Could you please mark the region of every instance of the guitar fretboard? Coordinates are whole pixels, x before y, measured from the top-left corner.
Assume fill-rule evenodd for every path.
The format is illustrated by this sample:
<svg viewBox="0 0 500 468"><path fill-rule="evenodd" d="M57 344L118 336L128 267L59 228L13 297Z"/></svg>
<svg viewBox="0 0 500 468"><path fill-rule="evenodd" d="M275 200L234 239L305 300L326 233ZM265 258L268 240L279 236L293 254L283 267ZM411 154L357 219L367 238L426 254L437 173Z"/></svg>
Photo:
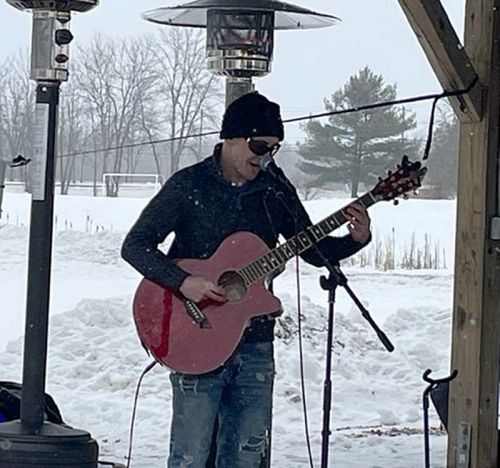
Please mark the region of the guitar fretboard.
<svg viewBox="0 0 500 468"><path fill-rule="evenodd" d="M310 226L306 229L290 239L285 243L271 250L266 254L238 271L248 285L254 283L278 270L285 265L287 261L309 249L312 245L318 242L340 226L349 221L349 216L345 213L351 204L357 203L367 208L373 205L378 201L371 192L368 192L350 204L314 225Z"/></svg>

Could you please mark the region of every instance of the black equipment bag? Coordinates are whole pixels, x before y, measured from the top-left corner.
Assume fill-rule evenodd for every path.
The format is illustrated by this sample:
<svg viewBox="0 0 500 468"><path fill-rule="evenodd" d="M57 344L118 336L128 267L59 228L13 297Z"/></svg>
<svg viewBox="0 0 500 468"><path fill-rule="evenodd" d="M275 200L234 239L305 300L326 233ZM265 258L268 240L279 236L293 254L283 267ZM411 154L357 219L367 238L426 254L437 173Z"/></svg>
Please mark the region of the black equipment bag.
<svg viewBox="0 0 500 468"><path fill-rule="evenodd" d="M0 381L0 422L12 421L20 418L22 385L18 383L7 381ZM64 424L60 411L52 397L45 393L45 399L44 418L50 422L57 424Z"/></svg>

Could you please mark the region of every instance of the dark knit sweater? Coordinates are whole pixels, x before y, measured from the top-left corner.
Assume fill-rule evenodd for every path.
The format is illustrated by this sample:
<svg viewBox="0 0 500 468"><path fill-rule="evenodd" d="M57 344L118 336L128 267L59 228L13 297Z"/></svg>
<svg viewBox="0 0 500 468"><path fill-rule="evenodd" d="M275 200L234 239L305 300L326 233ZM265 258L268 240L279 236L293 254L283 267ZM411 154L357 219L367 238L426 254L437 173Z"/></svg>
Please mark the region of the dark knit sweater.
<svg viewBox="0 0 500 468"><path fill-rule="evenodd" d="M258 235L271 249L276 246L279 233L288 239L296 233L296 223L276 194L277 190L284 193L290 207L294 207L298 215L308 226L311 222L297 195L280 186L267 173L261 172L254 180L236 188L223 178L219 167L220 145L217 145L213 155L201 162L177 172L165 184L160 191L147 205L125 238L122 248L122 256L146 278L162 286L177 290L189 274L174 264L173 258L206 258L211 256L226 237L237 231L248 231ZM343 237L327 237L318 243L323 253L333 263L356 253L363 246L348 235ZM272 341L274 320L254 320L244 336L247 341ZM320 267L323 263L313 248L301 254L307 262ZM167 256L157 248L172 231L175 235Z"/></svg>

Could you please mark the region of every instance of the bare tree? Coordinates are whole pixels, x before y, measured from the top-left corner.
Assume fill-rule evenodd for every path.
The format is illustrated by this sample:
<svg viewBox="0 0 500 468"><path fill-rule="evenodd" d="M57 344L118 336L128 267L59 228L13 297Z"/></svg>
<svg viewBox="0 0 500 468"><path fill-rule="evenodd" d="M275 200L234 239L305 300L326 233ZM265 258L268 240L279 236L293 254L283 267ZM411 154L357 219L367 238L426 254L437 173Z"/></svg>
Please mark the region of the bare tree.
<svg viewBox="0 0 500 468"><path fill-rule="evenodd" d="M76 155L72 156L62 156L74 154L77 149L85 147L89 139L90 127L89 120L84 111L83 99L73 84L73 82L68 82L64 87L61 96L58 135L58 159L57 159L60 184L60 194L67 194L71 181L76 179Z"/></svg>
<svg viewBox="0 0 500 468"><path fill-rule="evenodd" d="M161 113L165 118L164 124L169 138L180 138L171 141L169 145L170 163L165 176L171 175L179 169L182 155L189 147L196 155L199 142L195 139L188 140L181 137L191 134L197 134L202 124L201 118L207 127L214 121L217 107L222 102L221 83L219 79L206 70L204 41L201 31L197 31L174 28L165 28L160 30L158 38L150 43L150 48L156 59L156 71L158 80L159 102Z"/></svg>
<svg viewBox="0 0 500 468"><path fill-rule="evenodd" d="M152 88L148 94L144 89L144 93L139 102L139 118L141 134L144 140L151 142L150 147L154 161L156 172L160 177L162 174L160 158L156 146L153 142L162 136L162 119L159 111L158 110L159 107L158 100L154 98L158 92L158 81L157 79L151 83ZM154 39L150 36L146 36L143 40L143 46L148 47L149 42ZM154 73L154 66L152 62L151 66Z"/></svg>
<svg viewBox="0 0 500 468"><path fill-rule="evenodd" d="M8 57L2 67L3 71L3 84L1 88L3 92L0 96L0 138L2 145L3 160L11 160L20 154L29 159L33 153L33 115L35 98L34 93L34 87L29 77L29 66L25 53L19 52L18 54ZM16 170L21 174L19 178L25 182L25 189L30 192L30 180L28 168L25 166Z"/></svg>
<svg viewBox="0 0 500 468"><path fill-rule="evenodd" d="M139 164L146 166L146 158L152 157L156 174L165 177L178 170L184 157L199 160L203 157L205 139L184 139L187 135L208 130L213 126L223 99L221 82L206 70L204 45L201 33L169 29L162 30L156 37L114 40L98 35L87 46L76 51L71 86L62 94L59 156L78 152L78 148L94 149L93 155L81 155L80 168L80 180L85 172L94 179L94 196L98 191L98 182L104 173L135 173ZM66 193L71 178L76 178L76 160L74 156L59 157L58 173L61 180L61 193ZM106 180L106 196L117 196L121 179L111 177ZM153 141L167 137L175 139L166 144L156 145ZM129 145L148 141L152 144L138 147ZM170 156L168 161L161 161L164 155Z"/></svg>
<svg viewBox="0 0 500 468"><path fill-rule="evenodd" d="M97 132L95 136L103 148L116 147L116 150L106 151L102 158L102 173L110 172L121 173L124 162L124 145L133 141L140 126L140 102L154 87L155 76L152 72L150 50L143 47L141 39L128 39L114 40L97 35L87 47L79 49L77 71L77 83L83 99L95 122ZM106 186L106 196L118 196L119 179L108 179Z"/></svg>

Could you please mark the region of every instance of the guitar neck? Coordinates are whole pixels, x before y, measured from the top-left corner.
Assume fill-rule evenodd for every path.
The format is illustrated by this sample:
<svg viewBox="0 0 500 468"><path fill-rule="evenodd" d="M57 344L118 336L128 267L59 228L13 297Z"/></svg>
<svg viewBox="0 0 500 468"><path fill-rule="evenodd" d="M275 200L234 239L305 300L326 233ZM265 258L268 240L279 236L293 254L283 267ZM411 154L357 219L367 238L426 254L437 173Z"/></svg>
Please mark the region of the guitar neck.
<svg viewBox="0 0 500 468"><path fill-rule="evenodd" d="M309 249L312 245L318 242L339 227L349 221L349 217L346 212L352 204L357 203L367 208L374 204L379 200L370 192L368 192L357 199L350 204L314 225L310 226L296 235L283 244L271 250L266 254L243 268L238 272L248 284L254 283L280 269L285 265L287 261Z"/></svg>

